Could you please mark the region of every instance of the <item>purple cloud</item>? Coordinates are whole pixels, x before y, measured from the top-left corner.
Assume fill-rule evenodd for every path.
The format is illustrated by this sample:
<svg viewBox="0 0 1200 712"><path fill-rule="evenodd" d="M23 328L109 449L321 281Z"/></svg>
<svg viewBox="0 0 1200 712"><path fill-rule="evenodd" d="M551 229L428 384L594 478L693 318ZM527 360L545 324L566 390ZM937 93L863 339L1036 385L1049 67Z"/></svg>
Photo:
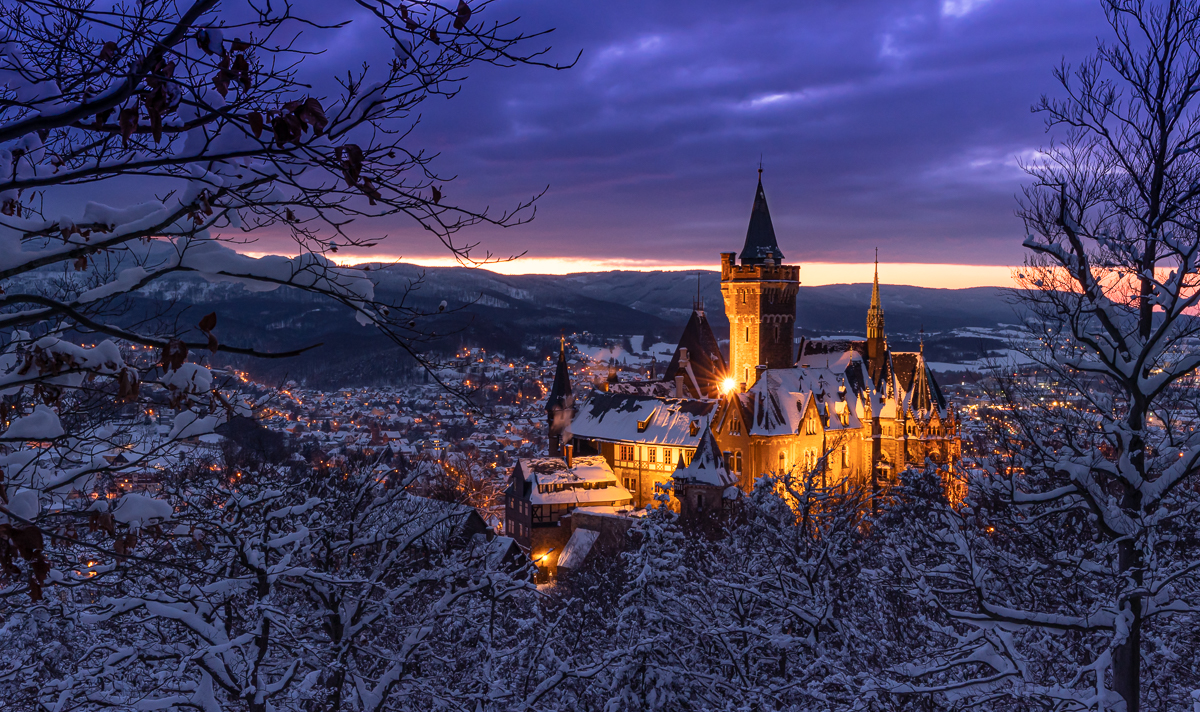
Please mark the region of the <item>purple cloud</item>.
<svg viewBox="0 0 1200 712"><path fill-rule="evenodd" d="M460 177L445 188L449 199L473 206L506 207L550 185L533 224L509 230L477 230L470 236L494 252L577 257L620 257L698 263L714 262L717 251L740 248L753 195L755 168L762 153L766 189L782 248L793 261L867 262L876 244L887 261L1012 264L1020 261L1021 224L1013 217L1015 195L1024 181L1013 160L1046 142L1041 121L1028 108L1043 92L1055 92L1050 70L1064 57L1072 62L1086 55L1105 29L1098 4L1089 0L909 0L720 3L690 1L567 3L522 0L493 4L491 12L521 15L528 30L554 26L552 59L567 60L582 49L578 66L559 72L530 68L477 70L454 101L429 101L414 140L442 152L440 172ZM397 220L391 224L362 224L359 231L394 235L386 250L410 256L439 253L425 233ZM363 31L331 48L328 61L338 62L371 46L370 19L360 19Z"/></svg>

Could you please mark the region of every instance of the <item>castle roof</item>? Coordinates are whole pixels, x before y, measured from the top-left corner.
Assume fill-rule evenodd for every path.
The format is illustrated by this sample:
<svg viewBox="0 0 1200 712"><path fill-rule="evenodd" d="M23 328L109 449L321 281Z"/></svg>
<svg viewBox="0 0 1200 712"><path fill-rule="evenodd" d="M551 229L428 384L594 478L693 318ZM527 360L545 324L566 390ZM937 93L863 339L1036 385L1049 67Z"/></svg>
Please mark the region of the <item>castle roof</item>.
<svg viewBox="0 0 1200 712"><path fill-rule="evenodd" d="M674 479L694 482L713 486L728 487L736 484L737 478L727 467L718 444L710 429L706 427L691 461L685 466L681 458L673 474Z"/></svg>
<svg viewBox="0 0 1200 712"><path fill-rule="evenodd" d="M800 433L806 413L813 407L822 420L823 429L859 428L865 414L860 407L859 392L855 390L854 383L861 383L863 363L860 354L851 350L840 354L806 355L797 367L784 369L768 369L742 397L743 405L748 415L751 435L770 436ZM845 427L841 422L842 417L847 418Z"/></svg>
<svg viewBox="0 0 1200 712"><path fill-rule="evenodd" d="M777 264L782 264L784 256L778 245L763 188L760 170L760 174L744 246L739 256L742 265L752 265L763 264L769 260Z"/></svg>
<svg viewBox="0 0 1200 712"><path fill-rule="evenodd" d="M664 381L673 381L677 375L685 375L685 382L694 390L698 388L699 392L694 394L700 397L716 397L720 391L721 381L726 377L728 370L724 356L703 310L695 308L684 330L672 359L664 375ZM685 348L687 355L687 368L681 369L681 353Z"/></svg>
<svg viewBox="0 0 1200 712"><path fill-rule="evenodd" d="M595 393L581 406L572 424L573 437L614 442L636 442L683 447L695 447L716 406L715 401L665 398L651 396L615 393Z"/></svg>
<svg viewBox="0 0 1200 712"><path fill-rule="evenodd" d="M938 410L944 417L947 402L925 361L923 354L916 352L890 352L891 371L894 375L898 389L908 410L915 412Z"/></svg>

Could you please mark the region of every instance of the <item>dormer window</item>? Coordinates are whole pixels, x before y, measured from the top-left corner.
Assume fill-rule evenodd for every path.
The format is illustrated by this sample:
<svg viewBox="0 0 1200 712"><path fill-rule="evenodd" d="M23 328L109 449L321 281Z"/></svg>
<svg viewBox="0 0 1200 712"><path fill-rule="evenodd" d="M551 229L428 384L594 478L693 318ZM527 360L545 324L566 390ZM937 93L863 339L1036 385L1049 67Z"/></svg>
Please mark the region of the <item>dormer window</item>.
<svg viewBox="0 0 1200 712"><path fill-rule="evenodd" d="M645 432L652 420L657 408L650 412L644 420L638 421L638 427L637 429L639 433Z"/></svg>

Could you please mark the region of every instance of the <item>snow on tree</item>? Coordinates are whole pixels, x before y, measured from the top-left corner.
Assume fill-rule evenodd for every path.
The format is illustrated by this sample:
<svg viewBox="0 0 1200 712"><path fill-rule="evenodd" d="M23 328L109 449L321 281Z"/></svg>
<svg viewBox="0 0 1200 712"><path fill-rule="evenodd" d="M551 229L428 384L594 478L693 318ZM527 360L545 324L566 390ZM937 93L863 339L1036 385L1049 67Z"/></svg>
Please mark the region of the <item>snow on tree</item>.
<svg viewBox="0 0 1200 712"><path fill-rule="evenodd" d="M1200 602L1200 476L1200 436L1193 378L1200 361L1196 308L1200 298L1200 144L1200 2L1147 3L1106 0L1102 5L1113 33L1079 66L1064 65L1055 72L1064 98L1044 98L1036 105L1056 139L1025 166L1032 180L1021 202L1031 256L1020 271L1018 296L1041 343L1029 351L1038 368L1034 376L1011 379L1004 392L1011 408L998 436L999 459L975 475L963 510L941 509L931 523L925 549L910 561L914 592L954 621L934 634L950 646L905 669L916 680L903 689L945 692L1014 705L1051 704L1056 709L1182 709L1199 682L1195 665L1196 615ZM1052 384L1058 394L1047 398L1041 384Z"/></svg>
<svg viewBox="0 0 1200 712"><path fill-rule="evenodd" d="M125 318L129 295L181 274L241 285L250 290L298 289L330 299L419 359L426 314L406 303L377 300L369 270L339 267L331 258L339 249L374 245L359 227L371 218L408 217L464 262L486 261L455 236L471 224L516 225L531 216L532 200L496 215L453 202L431 155L411 140L416 108L429 97L452 97L473 66L541 65L545 49L525 49L545 32L524 33L489 2L361 2L302 9L288 3L166 2L97 3L48 0L6 6L0 14L0 469L0 685L11 708L390 709L460 694L455 703L472 708L505 691L483 678L496 669L484 658L469 672L441 666L450 632L487 653L484 629L498 633L510 608L495 604L527 584L470 541L443 541L458 508L417 498L356 471L340 482L312 482L295 472L239 471L188 461L180 447L263 405L238 393L236 376L211 366L213 354L288 357L221 340L221 314L188 319ZM381 57L362 52L341 68L319 56L324 46L372 33L387 50ZM235 250L259 235L290 235L296 256L250 257ZM172 414L162 430L140 422L155 411ZM421 687L435 673L446 692ZM147 478L155 480L146 492L129 491Z"/></svg>

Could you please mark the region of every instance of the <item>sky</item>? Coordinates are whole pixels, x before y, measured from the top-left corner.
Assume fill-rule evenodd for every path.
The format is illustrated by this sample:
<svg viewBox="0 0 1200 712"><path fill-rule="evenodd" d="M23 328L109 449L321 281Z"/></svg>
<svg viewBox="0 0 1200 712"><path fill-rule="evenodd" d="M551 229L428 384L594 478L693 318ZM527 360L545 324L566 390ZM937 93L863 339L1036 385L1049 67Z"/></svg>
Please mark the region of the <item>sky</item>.
<svg viewBox="0 0 1200 712"><path fill-rule="evenodd" d="M706 0L602 1L498 0L487 12L520 16L523 29L553 28L551 59L567 61L582 52L575 67L560 71L531 67L475 70L454 99L429 101L412 141L442 154L435 165L441 174L458 176L444 188L446 199L473 207L504 208L545 189L533 223L504 230L479 228L464 236L494 254L527 256L495 268L503 272L562 272L607 269L717 268L720 251L739 251L744 239L761 155L764 185L781 248L806 284L868 280L875 247L879 248L882 281L937 286L1004 283L1022 257L1022 225L1014 215L1021 187L1028 180L1017 164L1050 141L1042 119L1029 108L1042 94L1061 95L1051 72L1062 61L1076 62L1088 55L1107 28L1096 0L758 0L729 3ZM398 220L359 226L389 237L369 254L342 253L347 261L389 259L443 265L449 256L422 229ZM340 63L366 52L359 31L330 46L326 61Z"/></svg>

